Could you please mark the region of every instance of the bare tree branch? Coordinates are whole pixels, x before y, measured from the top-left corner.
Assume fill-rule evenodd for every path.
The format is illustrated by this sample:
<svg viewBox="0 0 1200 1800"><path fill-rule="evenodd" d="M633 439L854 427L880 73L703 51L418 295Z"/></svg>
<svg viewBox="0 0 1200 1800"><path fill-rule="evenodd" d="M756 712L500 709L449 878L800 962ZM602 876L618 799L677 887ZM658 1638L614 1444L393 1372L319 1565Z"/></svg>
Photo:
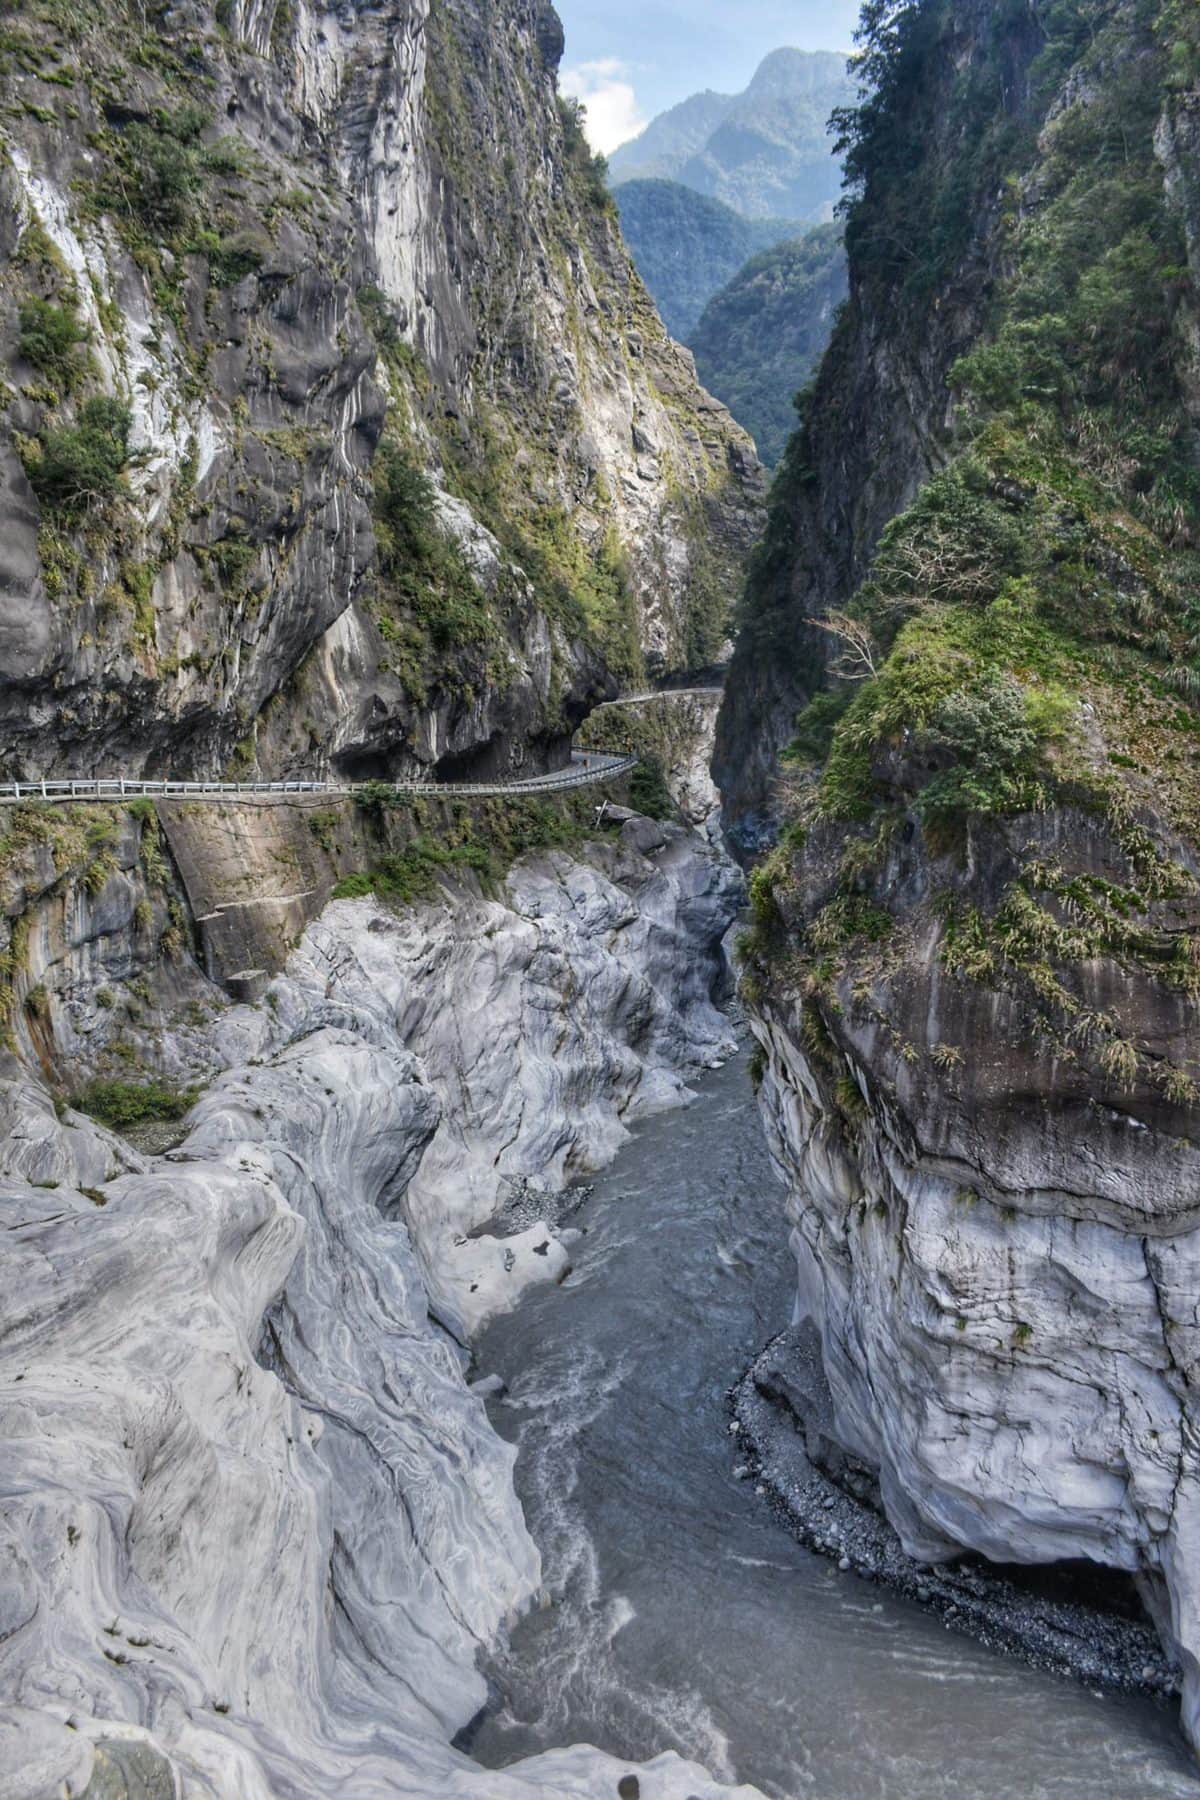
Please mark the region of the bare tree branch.
<svg viewBox="0 0 1200 1800"><path fill-rule="evenodd" d="M877 660L879 652L869 628L861 622L841 612L831 612L824 618L811 621L817 628L832 637L841 646L840 653L830 665L830 672L849 681L860 681L872 678L878 673Z"/></svg>

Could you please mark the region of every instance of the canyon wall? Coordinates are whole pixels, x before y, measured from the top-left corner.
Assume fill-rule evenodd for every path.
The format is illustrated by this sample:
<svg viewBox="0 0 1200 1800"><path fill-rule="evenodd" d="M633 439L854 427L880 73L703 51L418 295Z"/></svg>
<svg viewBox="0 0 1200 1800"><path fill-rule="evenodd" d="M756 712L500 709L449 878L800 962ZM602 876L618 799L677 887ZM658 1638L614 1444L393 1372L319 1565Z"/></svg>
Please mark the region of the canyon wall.
<svg viewBox="0 0 1200 1800"><path fill-rule="evenodd" d="M1184 1673L1184 1727L1200 1740L1195 1262L1200 1039L1200 893L1194 585L1200 541L1194 144L1200 49L1192 8L1116 4L1063 8L1041 26L1027 9L927 2L868 34L863 109L849 122L851 300L781 473L719 729L717 768L733 828L748 855L776 844L755 872L744 985L761 1045L761 1098L794 1225L801 1310L818 1328L839 1441L878 1474L885 1508L911 1553L933 1562L970 1550L1001 1562L1085 1561L1134 1574Z"/></svg>
<svg viewBox="0 0 1200 1800"><path fill-rule="evenodd" d="M546 0L328 8L227 1L144 8L36 0L9 24L0 66L6 102L0 145L0 352L8 375L0 433L0 769L9 776L119 769L124 773L506 771L561 761L575 723L622 678L704 663L722 640L740 559L757 529L762 484L749 442L698 385L690 356L670 342L633 270L574 113L555 93L562 29Z"/></svg>

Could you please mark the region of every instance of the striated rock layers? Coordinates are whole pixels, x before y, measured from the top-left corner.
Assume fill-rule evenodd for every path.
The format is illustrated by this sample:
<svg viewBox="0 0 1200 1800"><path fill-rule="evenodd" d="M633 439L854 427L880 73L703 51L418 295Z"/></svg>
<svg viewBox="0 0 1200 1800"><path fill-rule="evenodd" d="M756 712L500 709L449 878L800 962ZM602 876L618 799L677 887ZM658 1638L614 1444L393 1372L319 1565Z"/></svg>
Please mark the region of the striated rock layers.
<svg viewBox="0 0 1200 1800"><path fill-rule="evenodd" d="M202 1097L178 1150L150 1160L75 1113L57 1117L45 1091L15 1072L3 1085L4 1324L0 1344L3 1504L0 1514L0 1795L131 1793L244 1796L614 1795L626 1768L584 1749L485 1774L446 1744L485 1699L473 1656L538 1591L539 1563L511 1488L511 1458L464 1381L465 1352L438 1322L508 1302L535 1265L553 1278L563 1255L546 1230L471 1251L465 1232L488 1217L506 1169L533 1175L548 1188L606 1158L637 1109L680 1099L687 1074L727 1047L724 1024L710 1006L736 885L691 834L631 823L620 845L577 864L558 857L521 866L501 901L470 897L396 916L367 901L335 904L307 936L265 1008L227 1011L215 1029L231 1067ZM638 1773L646 1800L716 1795L704 1773L668 1758ZM466 1280L472 1254L486 1294Z"/></svg>
<svg viewBox="0 0 1200 1800"><path fill-rule="evenodd" d="M977 839L978 869L966 878L919 841L896 847L879 889L906 895L906 920L884 950L844 956L830 986L817 987L802 952L757 995L755 1029L764 1050L760 1103L787 1193L799 1274L799 1314L816 1324L833 1404L832 1439L877 1474L884 1506L910 1555L936 1563L968 1549L1005 1564L1083 1560L1134 1575L1185 1676L1185 1724L1195 1738L1200 1714L1200 1594L1195 1583L1200 1512L1194 1294L1200 1250L1193 1107L1165 1097L1157 1070L1193 1058L1193 1001L1100 956L1071 981L1080 1017L1116 1014L1123 1032L1150 1052L1138 1075L1120 1074L1114 1056L1081 1053L1051 1031L1025 975L1014 967L999 991L972 978L947 950L946 896L983 903L1002 861L1054 855L1079 879L1114 880L1119 857L1095 825L1023 818L999 840ZM829 889L818 874L831 843L815 833L801 889L784 902L789 939L802 943ZM1162 905L1161 929L1180 929L1180 909Z"/></svg>
<svg viewBox="0 0 1200 1800"><path fill-rule="evenodd" d="M1200 1268L1200 887L1194 586L1197 567L1195 321L1200 286L1192 163L1200 58L1195 9L1105 4L1074 25L986 4L924 0L895 24L869 20L872 92L847 129L857 195L846 222L853 292L783 473L721 724L717 772L748 849L776 830L779 844L755 872L746 989L763 1047L762 1100L794 1220L802 1312L816 1326L832 1401L831 1439L877 1474L883 1502L909 1553L932 1562L969 1550L1003 1563L1085 1562L1134 1575L1183 1671L1185 1730L1200 1745L1200 1370L1195 1296Z"/></svg>
<svg viewBox="0 0 1200 1800"><path fill-rule="evenodd" d="M94 0L68 10L37 0L16 20L0 66L0 356L7 378L0 434L0 767L9 776L115 768L131 773L501 771L560 759L574 724L622 676L701 663L724 632L739 562L757 526L762 485L749 441L698 384L690 355L669 341L622 245L615 213L554 82L562 30L547 0L339 7L196 0L174 7Z"/></svg>

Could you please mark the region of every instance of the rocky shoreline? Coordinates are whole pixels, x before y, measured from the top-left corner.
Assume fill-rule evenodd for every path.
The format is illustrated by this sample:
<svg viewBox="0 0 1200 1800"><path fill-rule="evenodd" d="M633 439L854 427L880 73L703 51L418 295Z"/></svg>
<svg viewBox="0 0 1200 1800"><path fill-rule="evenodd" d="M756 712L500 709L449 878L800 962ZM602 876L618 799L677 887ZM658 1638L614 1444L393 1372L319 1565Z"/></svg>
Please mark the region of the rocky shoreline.
<svg viewBox="0 0 1200 1800"><path fill-rule="evenodd" d="M800 1325L773 1338L730 1392L731 1434L737 1441L740 1477L752 1481L779 1521L807 1548L836 1562L842 1571L878 1583L941 1616L947 1628L969 1635L989 1648L1018 1656L1030 1666L1112 1691L1148 1693L1163 1699L1178 1694L1181 1674L1164 1651L1152 1624L1141 1615L1133 1590L1113 1586L1107 1604L1082 1599L1080 1590L1086 1577L1041 1570L1004 1571L972 1556L955 1565L925 1566L906 1554L878 1504L873 1474L837 1447L831 1432L833 1406L821 1366L818 1338L812 1325ZM1097 1569L1092 1579L1112 1581Z"/></svg>

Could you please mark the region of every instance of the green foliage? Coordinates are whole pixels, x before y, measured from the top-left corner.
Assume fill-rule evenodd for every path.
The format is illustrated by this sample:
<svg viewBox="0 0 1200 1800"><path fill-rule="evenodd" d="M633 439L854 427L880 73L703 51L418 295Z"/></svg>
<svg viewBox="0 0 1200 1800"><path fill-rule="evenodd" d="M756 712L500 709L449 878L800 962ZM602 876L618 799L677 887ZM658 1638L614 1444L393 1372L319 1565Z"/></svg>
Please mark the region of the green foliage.
<svg viewBox="0 0 1200 1800"><path fill-rule="evenodd" d="M387 611L409 615L437 653L444 655L463 646L486 644L494 631L486 600L460 549L438 522L433 486L395 435L386 436L374 464L374 515L382 594Z"/></svg>
<svg viewBox="0 0 1200 1800"><path fill-rule="evenodd" d="M603 213L611 213L616 210L608 187L608 164L604 157L591 151L586 135L586 107L578 99L560 94L557 100L562 129L567 172L580 198L587 207Z"/></svg>
<svg viewBox="0 0 1200 1800"><path fill-rule="evenodd" d="M377 285L368 283L359 286L356 296L358 306L368 327L381 350L387 350L400 342L399 325L385 293Z"/></svg>
<svg viewBox="0 0 1200 1800"><path fill-rule="evenodd" d="M661 763L656 758L646 757L639 761L632 775L630 785L630 804L635 811L647 817L659 820L672 820L678 818L678 809L670 792Z"/></svg>
<svg viewBox="0 0 1200 1800"><path fill-rule="evenodd" d="M820 692L797 718L794 738L783 754L784 763L824 763L830 753L836 728L854 697L853 690L847 687Z"/></svg>
<svg viewBox="0 0 1200 1800"><path fill-rule="evenodd" d="M211 224L213 195L247 174L246 150L238 138L227 135L205 143L213 119L209 108L189 99L170 106L161 105L105 133L104 152L92 197L93 208L112 215L143 265L155 271L158 300L174 315L179 307L171 283L157 273L155 246L166 243L177 255L198 254L208 257L215 282L229 286L261 265L269 249L269 240L259 228L245 227L226 235Z"/></svg>
<svg viewBox="0 0 1200 1800"><path fill-rule="evenodd" d="M430 897L436 890L439 875L469 871L486 876L492 873L492 858L486 846L472 842L448 845L421 835L402 851L384 855L367 871L354 874L342 880L334 889L334 898L360 898L371 894L407 904Z"/></svg>
<svg viewBox="0 0 1200 1800"><path fill-rule="evenodd" d="M1026 810L1035 801L1039 738L1023 691L1015 680L989 672L981 684L957 690L944 699L934 714L926 734L926 743L936 755L951 762L919 793L918 808L926 819L969 813L985 815Z"/></svg>
<svg viewBox="0 0 1200 1800"><path fill-rule="evenodd" d="M119 190L124 206L146 229L172 235L186 224L204 184L205 162L202 135L212 117L206 109L191 102L172 109L158 109L150 120L131 123L121 136L127 178Z"/></svg>
<svg viewBox="0 0 1200 1800"><path fill-rule="evenodd" d="M213 230L201 229L194 234L189 245L190 251L206 256L215 283L221 287L232 286L260 268L269 253L269 242L262 233L252 228L244 228L225 236Z"/></svg>
<svg viewBox="0 0 1200 1800"><path fill-rule="evenodd" d="M703 384L725 403L754 438L762 460L769 469L777 465L796 423L794 395L809 382L829 341L834 313L846 296L847 286L841 228L822 226L753 257L721 292L711 299L689 340Z"/></svg>
<svg viewBox="0 0 1200 1800"><path fill-rule="evenodd" d="M181 1119L194 1105L200 1090L196 1088L181 1089L156 1079L146 1083L134 1083L116 1079L96 1078L72 1098L72 1106L113 1129L122 1131L152 1121L175 1121Z"/></svg>
<svg viewBox="0 0 1200 1800"><path fill-rule="evenodd" d="M35 447L25 462L30 481L43 504L64 514L74 515L93 509L116 496L120 477L129 458L128 439L131 421L130 409L110 397L93 397L82 406L76 424L53 427Z"/></svg>
<svg viewBox="0 0 1200 1800"><path fill-rule="evenodd" d="M936 236L954 211L946 192L969 173L975 221L989 219L988 191L1010 182L1003 233L1012 273L996 292L991 324L951 374L963 407L951 461L886 529L849 613L870 634L877 673L849 703L835 694L809 716L794 755L827 756L820 805L828 818L863 819L882 801L915 801L930 822L1046 804L1058 781L1082 691L1115 690L1113 644L1165 665L1160 688L1200 698L1193 591L1200 565L1200 475L1181 374L1179 306L1189 286L1179 220L1167 201L1155 145L1166 69L1146 26L1153 8L1116 7L1113 0L1072 0L1038 9L1044 40L1030 79L1037 104L1046 105L1074 61L1086 74L1040 135L1015 127L995 82L1022 24L1009 8L990 35L967 35L944 0L897 6L879 0L863 10L862 105L841 120L854 188L847 237L860 280L879 289L874 308L897 307L892 332L907 332L903 309L928 280L944 286L968 252L968 235ZM777 628L762 598L788 590L790 508L811 474L817 432L841 427L827 377L787 455L765 549L750 588L749 632L761 638ZM1038 205L1018 208L1018 169L1036 160ZM960 146L952 169L939 154L946 141ZM830 737L825 719L845 707Z"/></svg>
<svg viewBox="0 0 1200 1800"><path fill-rule="evenodd" d="M85 362L79 347L88 341L88 333L81 327L74 308L32 297L21 304L19 316L18 356L51 379L64 396L72 391L84 372Z"/></svg>
<svg viewBox="0 0 1200 1800"><path fill-rule="evenodd" d="M851 261L867 281L897 285L912 300L924 301L960 262L978 226L980 194L1012 158L1020 133L1009 108L1010 78L1006 30L1037 32L1033 9L1007 19L977 48L972 40L974 19L959 26L954 0L867 0L862 12L855 69L860 89L859 104L836 110L837 150L845 155L848 194L846 238ZM954 156L943 160L939 145L953 142ZM936 113L944 114L937 133L926 128Z"/></svg>
<svg viewBox="0 0 1200 1800"><path fill-rule="evenodd" d="M440 878L473 873L487 889L497 885L515 858L539 850L569 849L596 833L593 796L580 794L549 800L509 797L482 802L470 808L457 804L448 807L441 826L432 827L423 799L415 803L416 816L425 828L409 843L380 855L369 868L346 877L335 889L335 898L360 898L372 894L408 905L434 896ZM372 783L356 795L356 803L367 813L380 836L387 832L389 815L399 813L406 817L414 811L414 801L385 783ZM437 806L436 789L431 789L430 803Z"/></svg>

